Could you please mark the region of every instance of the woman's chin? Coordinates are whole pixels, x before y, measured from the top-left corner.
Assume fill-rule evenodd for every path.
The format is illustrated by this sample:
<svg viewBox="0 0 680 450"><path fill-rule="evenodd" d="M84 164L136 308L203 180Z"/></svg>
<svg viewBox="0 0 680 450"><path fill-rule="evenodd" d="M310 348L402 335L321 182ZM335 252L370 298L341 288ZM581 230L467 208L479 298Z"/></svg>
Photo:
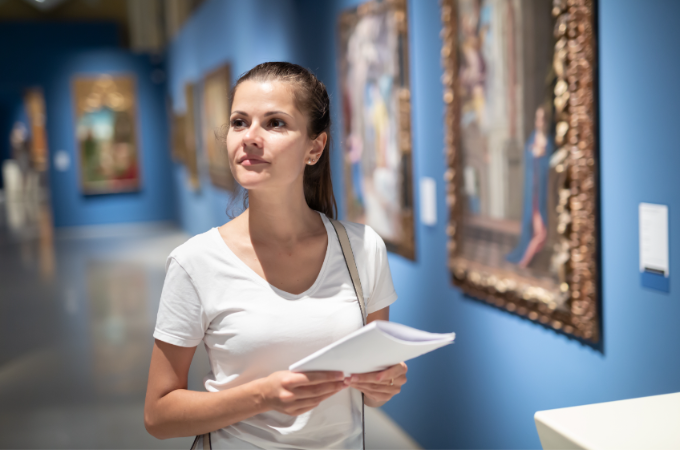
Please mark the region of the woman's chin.
<svg viewBox="0 0 680 450"><path fill-rule="evenodd" d="M258 186L265 182L270 178L269 174L259 170L251 170L239 168L236 172L234 179L243 187L247 189Z"/></svg>
<svg viewBox="0 0 680 450"><path fill-rule="evenodd" d="M257 176L240 176L235 178L237 182L243 189L250 190L257 189L267 185L265 177Z"/></svg>

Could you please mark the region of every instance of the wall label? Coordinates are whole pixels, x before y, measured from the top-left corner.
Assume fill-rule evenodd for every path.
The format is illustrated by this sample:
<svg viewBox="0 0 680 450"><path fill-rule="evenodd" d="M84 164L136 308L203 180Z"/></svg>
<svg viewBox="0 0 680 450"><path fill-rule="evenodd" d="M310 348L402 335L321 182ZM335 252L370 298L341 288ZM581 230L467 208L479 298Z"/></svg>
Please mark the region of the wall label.
<svg viewBox="0 0 680 450"><path fill-rule="evenodd" d="M641 286L669 293L669 263L668 206L659 204L639 203L639 266L641 274Z"/></svg>

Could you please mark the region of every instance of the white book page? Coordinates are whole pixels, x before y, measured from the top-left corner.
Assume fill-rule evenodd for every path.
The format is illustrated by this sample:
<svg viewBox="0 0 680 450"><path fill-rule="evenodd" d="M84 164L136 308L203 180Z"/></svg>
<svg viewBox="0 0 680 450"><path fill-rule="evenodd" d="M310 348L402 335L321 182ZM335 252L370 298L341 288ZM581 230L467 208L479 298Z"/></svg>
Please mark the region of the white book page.
<svg viewBox="0 0 680 450"><path fill-rule="evenodd" d="M290 366L289 370L298 372L315 371L343 371L345 375L378 371L429 352L453 342L455 333L437 334L418 330L404 325L383 321L375 321L370 324L301 360Z"/></svg>

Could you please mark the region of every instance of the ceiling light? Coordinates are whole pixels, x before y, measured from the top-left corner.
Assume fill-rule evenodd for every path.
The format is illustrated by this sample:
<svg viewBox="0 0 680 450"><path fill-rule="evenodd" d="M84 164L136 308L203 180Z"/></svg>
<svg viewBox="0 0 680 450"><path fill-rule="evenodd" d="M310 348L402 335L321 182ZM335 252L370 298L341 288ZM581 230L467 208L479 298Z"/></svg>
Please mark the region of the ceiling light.
<svg viewBox="0 0 680 450"><path fill-rule="evenodd" d="M29 4L33 7L43 12L47 12L55 8L69 0L23 0Z"/></svg>

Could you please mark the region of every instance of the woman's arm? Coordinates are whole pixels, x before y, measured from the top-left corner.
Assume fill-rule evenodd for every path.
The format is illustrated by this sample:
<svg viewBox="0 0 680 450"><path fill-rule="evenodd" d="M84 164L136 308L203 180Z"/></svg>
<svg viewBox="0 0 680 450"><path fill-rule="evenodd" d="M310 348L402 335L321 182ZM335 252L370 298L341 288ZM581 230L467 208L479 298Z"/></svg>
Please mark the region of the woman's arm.
<svg viewBox="0 0 680 450"><path fill-rule="evenodd" d="M366 323L369 324L374 321L376 320L380 320L389 321L389 306L370 314L368 314Z"/></svg>
<svg viewBox="0 0 680 450"><path fill-rule="evenodd" d="M274 410L295 416L313 409L322 401L346 387L342 372L319 372L297 373L286 371L276 372L265 378L258 379L237 387L218 392L200 392L187 390L188 371L196 348L181 347L156 340L152 354L145 406L145 427L150 434L159 439L198 435L217 430L269 410Z"/></svg>
<svg viewBox="0 0 680 450"><path fill-rule="evenodd" d="M379 372L374 372L363 374L356 374L344 380L346 384L364 393L364 402L367 406L374 407L380 407L401 391L401 386L407 382L406 373L408 369L406 363L403 362ZM382 320L389 321L389 306L367 316L367 324L377 320Z"/></svg>

